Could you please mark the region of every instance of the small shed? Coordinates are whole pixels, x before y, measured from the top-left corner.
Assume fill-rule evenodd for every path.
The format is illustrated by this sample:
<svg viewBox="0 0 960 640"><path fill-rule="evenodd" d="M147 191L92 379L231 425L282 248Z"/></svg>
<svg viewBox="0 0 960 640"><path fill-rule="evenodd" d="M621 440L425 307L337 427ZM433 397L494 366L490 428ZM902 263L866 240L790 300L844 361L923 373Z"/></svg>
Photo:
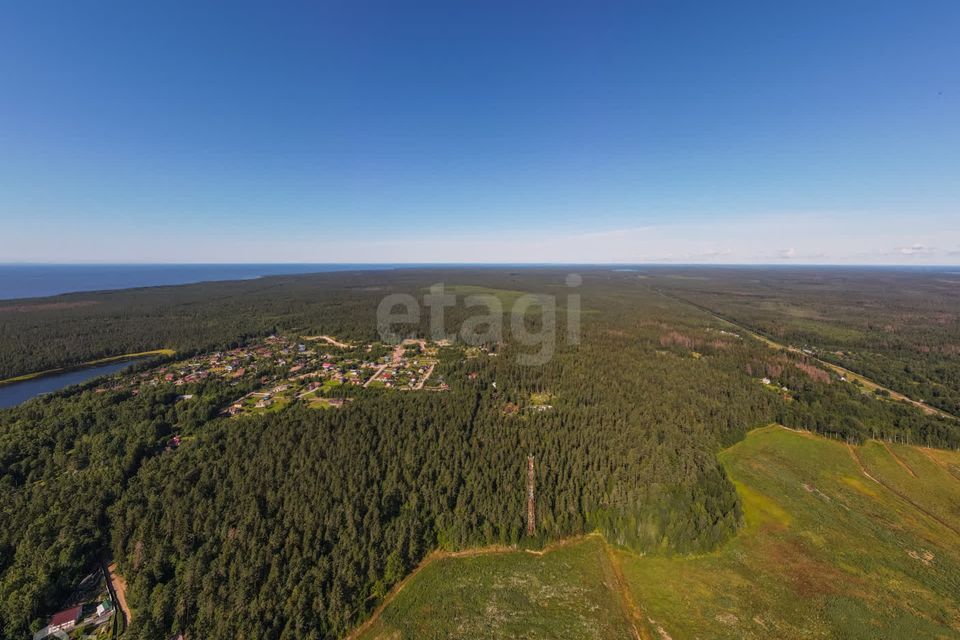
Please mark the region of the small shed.
<svg viewBox="0 0 960 640"><path fill-rule="evenodd" d="M104 601L97 606L96 613L97 616L101 616L108 613L112 612L114 608L112 603L109 599L105 599Z"/></svg>

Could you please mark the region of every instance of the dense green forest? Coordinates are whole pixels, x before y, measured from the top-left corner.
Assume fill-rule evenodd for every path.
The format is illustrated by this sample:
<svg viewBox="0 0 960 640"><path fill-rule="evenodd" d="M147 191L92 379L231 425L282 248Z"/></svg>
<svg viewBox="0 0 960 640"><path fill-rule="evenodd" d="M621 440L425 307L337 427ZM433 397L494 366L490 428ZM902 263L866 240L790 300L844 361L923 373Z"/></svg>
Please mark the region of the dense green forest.
<svg viewBox="0 0 960 640"><path fill-rule="evenodd" d="M960 447L958 424L845 384L803 355L773 351L760 341L737 335L702 309L662 295L637 273L584 270L580 344L559 343L554 357L540 367L519 364L516 356L527 349L507 335L494 356L449 349L438 368L451 387L448 392L362 392L341 409L318 410L296 403L281 412L233 419L218 417L218 410L234 391L221 382L201 382L186 389L161 386L136 395L78 389L0 411L0 621L4 637L23 637L51 612L91 559L110 551L127 579L133 616L129 638L160 638L183 631L202 638L320 638L341 636L365 617L384 594L434 547L453 549L492 543L538 546L565 536L599 529L611 542L638 551L669 554L708 551L735 533L742 519L736 492L715 455L757 425L774 421L854 441L872 437L903 437L935 446ZM438 281L509 292L568 293L560 269L488 269L323 275L73 296L26 302L4 314L0 352L8 375L164 345L185 352L221 348L267 332L305 332L364 338L376 337L376 305L388 292L422 293ZM525 537L527 454L535 455L537 536ZM453 331L470 313L463 306L447 310L447 327ZM49 305L83 298L95 303L55 309ZM177 450L164 446L173 432L185 437ZM406 329L427 336L427 317ZM550 397L548 410L536 410L534 397ZM176 401L185 391L196 396L190 403Z"/></svg>
<svg viewBox="0 0 960 640"><path fill-rule="evenodd" d="M834 268L812 267L788 269L726 268L692 269L648 270L643 274L651 285L704 307L780 341L811 350L821 358L860 373L914 399L926 402L960 417L960 276L955 269L915 268Z"/></svg>

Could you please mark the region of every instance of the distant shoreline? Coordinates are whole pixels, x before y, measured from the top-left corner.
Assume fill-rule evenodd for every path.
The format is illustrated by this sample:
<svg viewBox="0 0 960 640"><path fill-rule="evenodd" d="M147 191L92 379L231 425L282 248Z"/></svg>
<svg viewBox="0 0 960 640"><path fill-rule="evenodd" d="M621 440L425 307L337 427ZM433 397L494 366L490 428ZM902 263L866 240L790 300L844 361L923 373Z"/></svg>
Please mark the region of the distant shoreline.
<svg viewBox="0 0 960 640"><path fill-rule="evenodd" d="M89 293L151 287L188 285L209 282L243 281L275 276L289 276L358 271L389 271L403 269L530 269L540 268L561 269L605 269L625 273L642 270L686 269L837 270L876 270L941 272L945 275L957 275L957 265L843 265L777 264L585 263L532 263L202 263L142 263L138 264L108 263L0 263L0 306L7 301L42 298L75 293Z"/></svg>
<svg viewBox="0 0 960 640"><path fill-rule="evenodd" d="M118 264L0 264L0 304L4 301L40 298L76 293L86 293L161 286L175 286L207 282L240 281L272 276L299 275L345 271L364 271L396 268L400 265L377 264Z"/></svg>
<svg viewBox="0 0 960 640"><path fill-rule="evenodd" d="M50 375L58 374L83 369L89 367L111 363L112 362L137 359L160 355L165 356L170 356L176 354L175 350L166 348L163 348L154 350L142 352L124 354L97 359L80 363L73 366L56 368L24 374L10 378L0 380L0 386L4 386L27 381Z"/></svg>

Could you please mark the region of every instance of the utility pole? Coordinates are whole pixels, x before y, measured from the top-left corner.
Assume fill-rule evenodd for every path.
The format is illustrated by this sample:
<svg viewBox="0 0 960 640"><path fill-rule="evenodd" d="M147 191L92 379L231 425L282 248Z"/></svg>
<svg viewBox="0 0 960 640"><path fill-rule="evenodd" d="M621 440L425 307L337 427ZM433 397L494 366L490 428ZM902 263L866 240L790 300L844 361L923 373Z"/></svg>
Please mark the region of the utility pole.
<svg viewBox="0 0 960 640"><path fill-rule="evenodd" d="M535 511L535 482L534 459L534 455L528 455L527 464L527 535L531 537L535 535L536 520Z"/></svg>

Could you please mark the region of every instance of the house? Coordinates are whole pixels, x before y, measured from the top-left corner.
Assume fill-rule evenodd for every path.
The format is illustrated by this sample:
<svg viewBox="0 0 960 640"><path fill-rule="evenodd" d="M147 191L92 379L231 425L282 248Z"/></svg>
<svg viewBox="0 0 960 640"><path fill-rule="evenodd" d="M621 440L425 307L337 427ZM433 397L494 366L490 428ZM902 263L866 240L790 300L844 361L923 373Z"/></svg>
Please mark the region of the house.
<svg viewBox="0 0 960 640"><path fill-rule="evenodd" d="M82 606L76 606L62 611L60 611L52 616L48 629L49 632L62 631L68 631L73 629L80 620L82 612Z"/></svg>
<svg viewBox="0 0 960 640"><path fill-rule="evenodd" d="M108 598L101 603L97 606L96 613L98 617L108 613L112 612L114 608L112 603Z"/></svg>

